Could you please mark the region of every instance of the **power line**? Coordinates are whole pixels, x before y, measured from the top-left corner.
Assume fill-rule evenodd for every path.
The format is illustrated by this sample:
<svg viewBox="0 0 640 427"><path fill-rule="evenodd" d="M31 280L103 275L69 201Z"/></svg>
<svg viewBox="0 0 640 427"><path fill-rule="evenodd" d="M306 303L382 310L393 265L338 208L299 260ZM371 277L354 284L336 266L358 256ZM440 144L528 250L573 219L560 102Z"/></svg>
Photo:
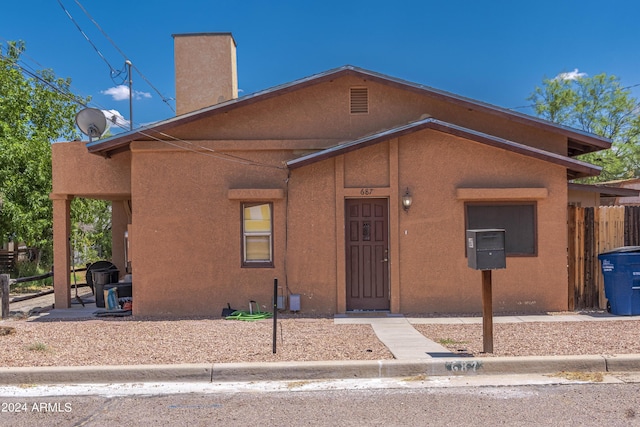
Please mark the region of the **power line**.
<svg viewBox="0 0 640 427"><path fill-rule="evenodd" d="M26 61L21 58L24 56L28 58L42 70L47 69L53 73L53 70L44 66L32 57L21 52L18 61L13 63L13 67L22 72L25 76L36 80L45 85L65 97L70 101L81 106L82 107L87 108L91 106L99 109L105 112L110 111L106 106L102 105L94 100L88 103L84 101L85 97L76 94L75 91L72 91L75 87L71 84L63 88L52 82L45 79ZM125 125L120 122L115 122L111 119L111 123L124 130L129 130ZM54 80L61 79L54 74ZM0 36L0 40L8 41L8 40ZM2 52L0 47L0 57L3 57Z"/></svg>
<svg viewBox="0 0 640 427"><path fill-rule="evenodd" d="M125 60L125 61L130 59L118 46L109 36L89 13L80 2L79 0L75 0L75 2L96 27L103 35L121 55ZM160 97L165 104L175 113L175 109L168 103L170 99L164 96L146 77L136 66L132 61L131 66L141 77Z"/></svg>
<svg viewBox="0 0 640 427"><path fill-rule="evenodd" d="M60 0L58 0L58 3L61 7L65 13L74 24L78 30L90 44L96 52L103 60L107 65L109 67L112 79L115 77L119 77L124 71L124 67L122 70L116 70L109 62L106 58L88 36L82 29L78 23L73 17Z"/></svg>
<svg viewBox="0 0 640 427"><path fill-rule="evenodd" d="M164 132L154 131L159 135L165 138L164 140L143 129L140 129L135 131L148 138L177 148L225 161L251 166L262 167L284 170L284 167L258 162L238 156L226 153L221 153L214 149L207 147L176 137ZM13 66L24 74L46 85L72 102L86 108L89 106L84 100L71 92L67 88L66 90L43 78L27 64L23 61L16 61ZM128 130L123 123L110 121L116 126L122 129ZM105 111L107 109L94 102L90 103L96 106L101 110ZM30 57L31 60L43 68L41 64L34 59ZM4 57L0 48L0 58ZM168 139L175 141L171 143ZM177 144L180 143L185 145Z"/></svg>
<svg viewBox="0 0 640 427"><path fill-rule="evenodd" d="M272 165L265 163L257 162L237 156L226 153L222 153L210 148L199 145L193 143L167 134L163 132L157 132L163 136L168 137L176 141L193 146L193 148L184 146L156 137L145 132L137 131L145 136L162 143L199 154L219 159L249 166L264 167L273 169L286 170L286 168L281 166Z"/></svg>
<svg viewBox="0 0 640 427"><path fill-rule="evenodd" d="M19 70L23 73L43 84L47 86L56 92L65 97L70 101L85 107L88 105L85 102L81 100L82 98L68 91L65 91L56 84L44 78L35 71L28 69L24 66L16 62L13 67ZM0 50L0 58L5 57Z"/></svg>

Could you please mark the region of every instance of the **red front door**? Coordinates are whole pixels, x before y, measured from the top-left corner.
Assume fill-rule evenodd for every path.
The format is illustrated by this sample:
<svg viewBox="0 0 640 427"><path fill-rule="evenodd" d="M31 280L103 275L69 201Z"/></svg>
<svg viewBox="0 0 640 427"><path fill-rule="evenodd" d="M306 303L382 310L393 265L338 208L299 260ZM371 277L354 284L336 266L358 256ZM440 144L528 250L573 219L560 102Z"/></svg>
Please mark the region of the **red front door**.
<svg viewBox="0 0 640 427"><path fill-rule="evenodd" d="M346 268L347 310L386 310L390 309L388 246L388 199L347 199L345 203L345 214Z"/></svg>

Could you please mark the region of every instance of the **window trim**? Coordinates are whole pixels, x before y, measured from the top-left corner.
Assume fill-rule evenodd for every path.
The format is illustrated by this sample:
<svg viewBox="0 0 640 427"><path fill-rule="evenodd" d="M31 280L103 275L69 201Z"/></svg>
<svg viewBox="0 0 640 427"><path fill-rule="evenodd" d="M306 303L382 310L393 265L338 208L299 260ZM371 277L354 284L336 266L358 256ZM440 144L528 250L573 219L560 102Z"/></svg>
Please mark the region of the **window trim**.
<svg viewBox="0 0 640 427"><path fill-rule="evenodd" d="M274 207L273 202L261 201L252 201L250 202L244 202L240 203L240 217L241 257L241 268L274 268ZM270 233L248 234L245 231L245 219L244 214L245 208L259 206L261 205L268 205L270 212ZM246 236L260 236L268 235L270 242L270 260L250 261L246 260Z"/></svg>
<svg viewBox="0 0 640 427"><path fill-rule="evenodd" d="M505 255L508 257L538 257L538 242L539 238L538 233L538 214L537 216L538 207L537 201L473 201L473 202L464 202L465 228L464 232L466 236L466 230L470 228L469 223L469 217L468 206L533 206L533 231L532 229L533 237L533 252L529 253L523 252L507 252L505 247ZM503 228L496 225L491 228ZM465 257L466 255L466 244L465 246ZM461 240L465 243L465 238ZM508 238L506 234L505 238Z"/></svg>

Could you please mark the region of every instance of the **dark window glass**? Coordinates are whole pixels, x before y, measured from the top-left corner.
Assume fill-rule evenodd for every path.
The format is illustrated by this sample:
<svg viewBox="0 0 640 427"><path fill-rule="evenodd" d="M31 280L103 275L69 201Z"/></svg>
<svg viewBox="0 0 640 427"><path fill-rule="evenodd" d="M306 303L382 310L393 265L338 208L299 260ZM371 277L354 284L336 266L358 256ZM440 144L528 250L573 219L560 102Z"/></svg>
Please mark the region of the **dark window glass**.
<svg viewBox="0 0 640 427"><path fill-rule="evenodd" d="M496 228L505 230L505 249L507 255L516 256L535 256L537 252L536 203L512 204L482 204L468 203L466 206L466 213L467 229L479 229Z"/></svg>

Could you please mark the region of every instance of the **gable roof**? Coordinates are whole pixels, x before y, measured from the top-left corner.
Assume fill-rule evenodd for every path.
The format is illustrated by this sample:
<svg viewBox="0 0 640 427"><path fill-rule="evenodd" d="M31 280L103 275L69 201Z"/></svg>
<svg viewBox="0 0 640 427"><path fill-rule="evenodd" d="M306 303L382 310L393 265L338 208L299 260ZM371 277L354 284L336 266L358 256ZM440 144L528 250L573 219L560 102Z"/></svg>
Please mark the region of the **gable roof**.
<svg viewBox="0 0 640 427"><path fill-rule="evenodd" d="M588 163L550 152L466 128L432 118L428 118L366 136L355 140L350 141L291 160L286 163L290 170L373 145L380 142L410 134L425 129L431 129L478 142L487 145L549 162L566 167L568 172L568 178L573 179L588 176L598 175L602 171L600 167Z"/></svg>
<svg viewBox="0 0 640 427"><path fill-rule="evenodd" d="M347 65L258 92L165 120L157 123L108 138L87 143L88 152L109 156L108 155L127 149L129 143L135 140L151 140L162 139L170 129L214 115L272 98L307 87L345 76L355 76L404 90L410 91L462 106L471 110L479 111L501 117L511 121L547 130L568 137L568 155L572 157L581 154L610 148L612 141L590 133L560 125L538 118L453 94L423 85L410 82L353 66Z"/></svg>

